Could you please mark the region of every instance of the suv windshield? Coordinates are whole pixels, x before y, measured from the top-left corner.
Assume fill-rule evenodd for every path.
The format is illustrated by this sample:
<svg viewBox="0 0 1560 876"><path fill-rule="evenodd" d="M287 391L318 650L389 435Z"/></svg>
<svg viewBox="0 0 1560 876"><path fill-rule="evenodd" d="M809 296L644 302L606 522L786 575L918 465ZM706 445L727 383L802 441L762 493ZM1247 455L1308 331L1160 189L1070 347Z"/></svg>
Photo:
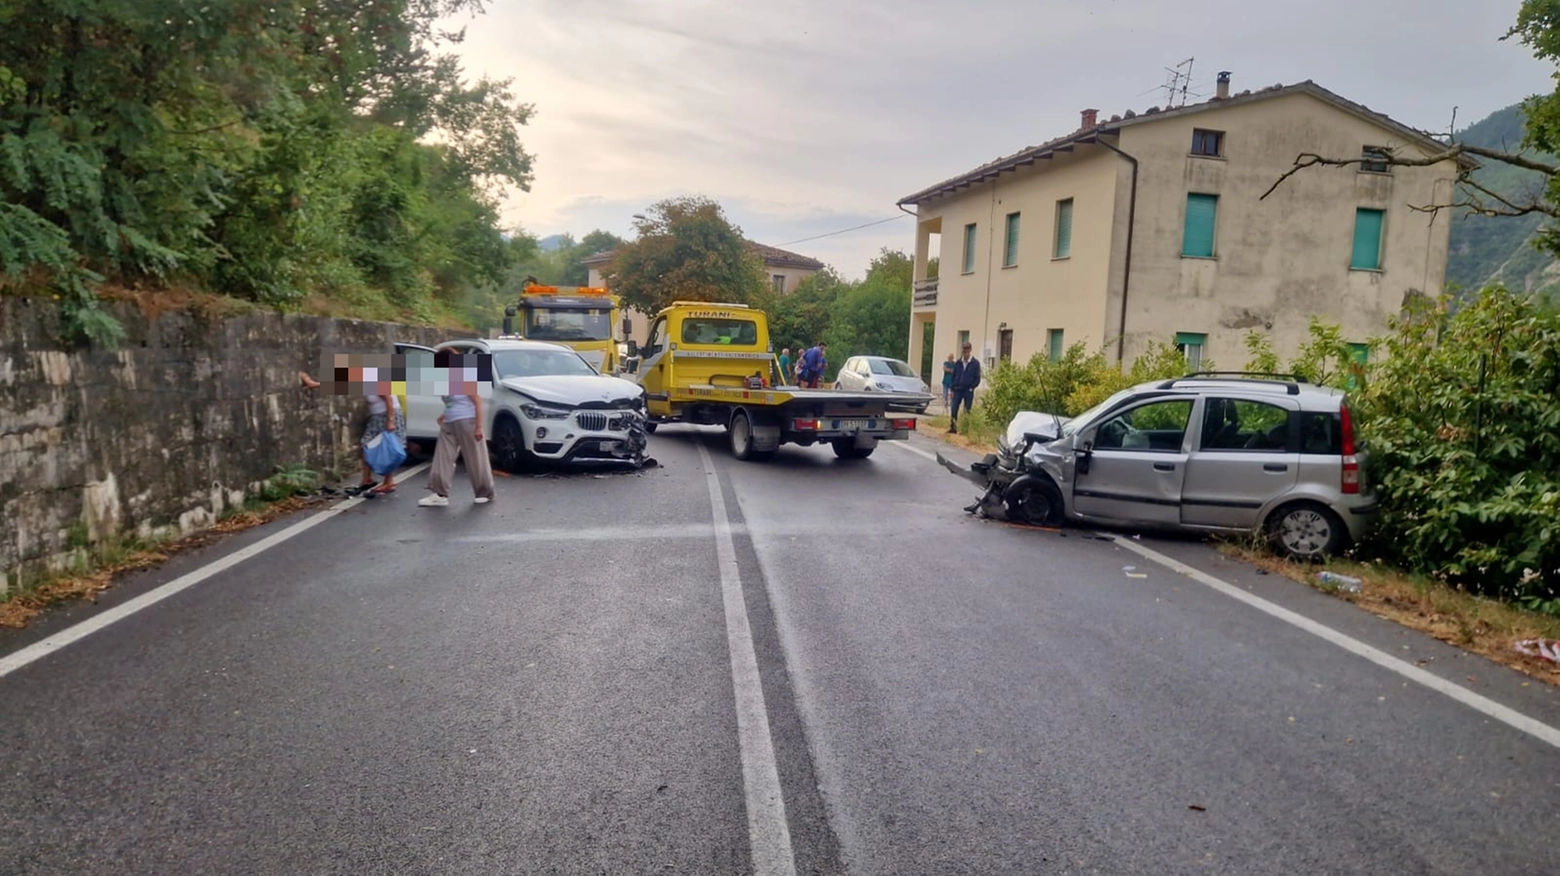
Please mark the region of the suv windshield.
<svg viewBox="0 0 1560 876"><path fill-rule="evenodd" d="M1111 395L1103 401L1072 418L1063 424L1061 432L1062 437L1070 437L1082 426L1086 424L1102 412L1133 393L1133 389L1123 389Z"/></svg>
<svg viewBox="0 0 1560 876"><path fill-rule="evenodd" d="M872 372L878 374L889 374L904 377L913 377L917 376L907 363L898 360L886 359L875 359L869 361Z"/></svg>
<svg viewBox="0 0 1560 876"><path fill-rule="evenodd" d="M531 349L527 350L497 350L492 353L494 371L498 377L525 377L563 375L592 375L597 373L591 365L574 352L562 350Z"/></svg>

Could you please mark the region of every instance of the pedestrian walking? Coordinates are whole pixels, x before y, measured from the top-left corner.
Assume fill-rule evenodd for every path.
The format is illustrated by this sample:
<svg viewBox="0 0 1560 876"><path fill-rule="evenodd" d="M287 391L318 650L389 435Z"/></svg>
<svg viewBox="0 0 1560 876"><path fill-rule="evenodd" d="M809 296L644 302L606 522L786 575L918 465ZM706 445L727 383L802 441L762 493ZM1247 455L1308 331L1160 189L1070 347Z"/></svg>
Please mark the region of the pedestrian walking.
<svg viewBox="0 0 1560 876"><path fill-rule="evenodd" d="M434 494L420 500L418 504L425 507L443 507L449 504L448 498L458 456L463 459L473 490L475 504L486 504L495 497L495 489L483 427L484 419L483 403L479 394L474 369L462 370L458 366L450 370L450 394L443 396L444 411L437 419L440 431L430 470L427 488Z"/></svg>
<svg viewBox="0 0 1560 876"><path fill-rule="evenodd" d="M965 412L969 412L972 406L974 391L981 383L981 368L979 360L972 358L972 345L966 341L962 347L962 358L955 361L951 387L952 403L948 433L957 434L957 419L961 403Z"/></svg>
<svg viewBox="0 0 1560 876"><path fill-rule="evenodd" d="M360 438L360 450L362 455L363 475L360 485L366 492L379 495L395 492L397 488L392 471L386 473L383 480L376 485L374 480L375 472L368 458L368 449L373 441L384 432L397 433L402 422L404 409L399 397L393 394L390 381L381 379L376 368L353 368L353 375L362 385L368 408Z"/></svg>

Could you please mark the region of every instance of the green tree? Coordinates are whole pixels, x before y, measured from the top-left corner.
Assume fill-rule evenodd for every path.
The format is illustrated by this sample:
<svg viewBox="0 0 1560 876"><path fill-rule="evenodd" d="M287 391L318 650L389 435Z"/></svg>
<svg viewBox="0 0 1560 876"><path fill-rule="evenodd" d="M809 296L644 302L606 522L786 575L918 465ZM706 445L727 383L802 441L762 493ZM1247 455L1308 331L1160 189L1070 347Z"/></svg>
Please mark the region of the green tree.
<svg viewBox="0 0 1560 876"><path fill-rule="evenodd" d="M863 281L843 289L834 302L826 332L831 352L830 365L833 372L850 355L876 355L904 359L908 354L908 338L910 327L912 259L902 252L885 248L872 262Z"/></svg>
<svg viewBox="0 0 1560 876"><path fill-rule="evenodd" d="M667 199L652 206L646 219L636 221L637 238L617 247L613 261L603 272L608 282L627 304L650 314L675 300L718 301L747 304L764 303L768 288L761 259L750 250L739 228L729 221L718 203L701 197Z"/></svg>

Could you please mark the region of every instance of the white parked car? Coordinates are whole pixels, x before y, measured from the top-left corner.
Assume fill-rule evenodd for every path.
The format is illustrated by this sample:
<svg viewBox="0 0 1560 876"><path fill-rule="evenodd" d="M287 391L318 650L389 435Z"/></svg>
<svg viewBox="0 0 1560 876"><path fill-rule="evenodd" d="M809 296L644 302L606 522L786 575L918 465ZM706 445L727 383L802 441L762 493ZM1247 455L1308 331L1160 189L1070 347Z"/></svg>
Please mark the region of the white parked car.
<svg viewBox="0 0 1560 876"><path fill-rule="evenodd" d="M407 356L408 382L406 439L434 443L439 433L438 419L444 402L431 385L417 386L434 370L436 352L489 355L492 366L491 382L479 385L484 407L484 432L496 466L514 472L539 461L566 463L587 460L617 460L642 464L647 443L644 390L638 383L597 372L580 354L565 345L518 339L455 340L433 348L397 343L396 352Z"/></svg>
<svg viewBox="0 0 1560 876"><path fill-rule="evenodd" d="M877 391L928 394L930 390L927 384L908 363L898 359L879 356L855 356L846 360L836 376L834 388L849 391ZM916 405L916 412L925 414L927 403Z"/></svg>

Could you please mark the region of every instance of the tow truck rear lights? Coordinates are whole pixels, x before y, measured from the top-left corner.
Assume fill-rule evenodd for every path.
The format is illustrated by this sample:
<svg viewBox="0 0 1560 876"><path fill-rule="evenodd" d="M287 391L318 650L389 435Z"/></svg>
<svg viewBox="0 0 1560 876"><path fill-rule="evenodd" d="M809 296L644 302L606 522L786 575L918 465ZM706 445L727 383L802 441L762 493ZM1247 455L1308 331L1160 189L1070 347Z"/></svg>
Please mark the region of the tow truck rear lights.
<svg viewBox="0 0 1560 876"><path fill-rule="evenodd" d="M894 430L913 430L916 426L916 420L912 418L906 418L902 419L893 419L892 426Z"/></svg>
<svg viewBox="0 0 1560 876"><path fill-rule="evenodd" d="M817 419L799 419L794 420L795 430L817 430L821 428L821 421Z"/></svg>

